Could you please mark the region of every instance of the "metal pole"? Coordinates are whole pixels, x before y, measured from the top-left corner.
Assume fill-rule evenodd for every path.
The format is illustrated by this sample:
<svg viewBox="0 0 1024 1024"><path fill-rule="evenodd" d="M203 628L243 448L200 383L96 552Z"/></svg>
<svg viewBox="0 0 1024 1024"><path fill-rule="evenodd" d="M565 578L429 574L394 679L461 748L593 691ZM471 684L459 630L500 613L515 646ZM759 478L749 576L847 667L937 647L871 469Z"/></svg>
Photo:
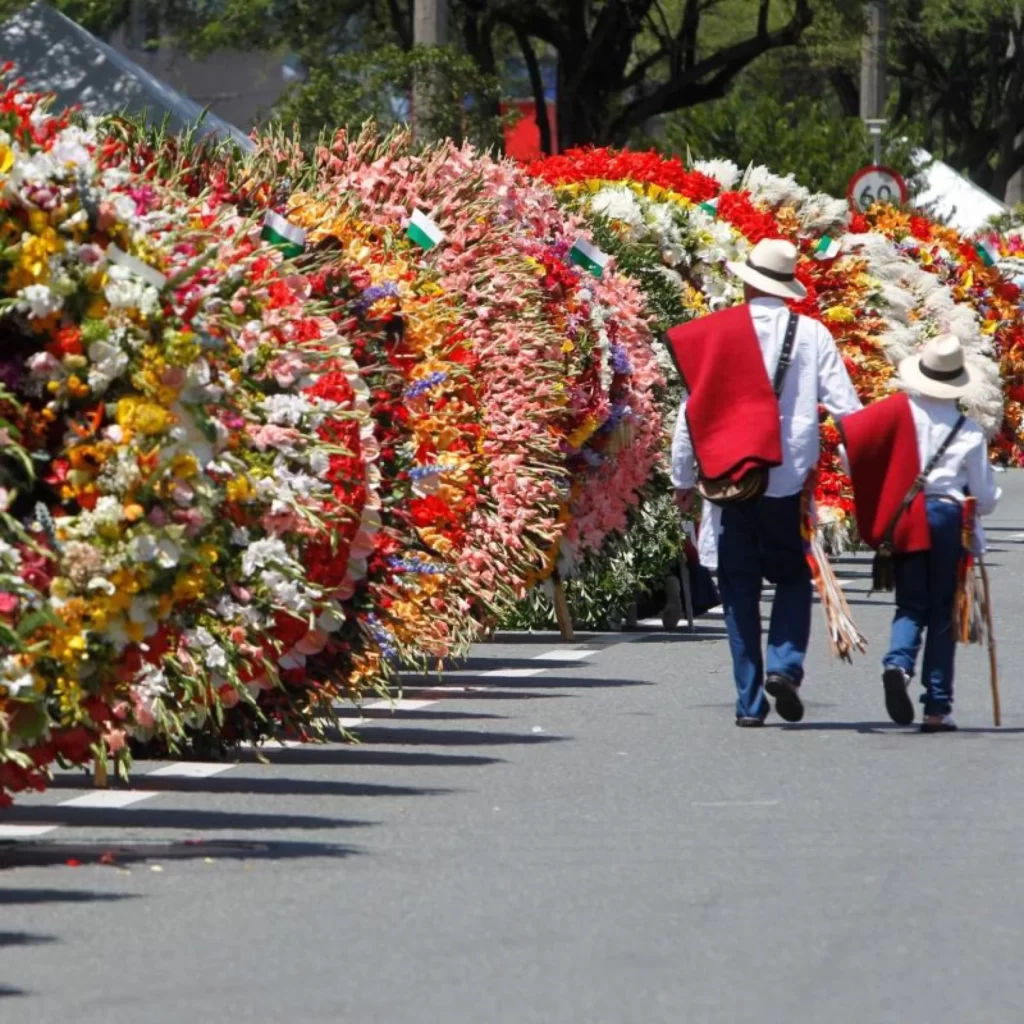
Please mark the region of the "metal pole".
<svg viewBox="0 0 1024 1024"><path fill-rule="evenodd" d="M888 0L872 0L864 6L866 30L862 43L860 115L872 136L874 165L881 163L881 125L884 121L888 91L887 72Z"/></svg>
<svg viewBox="0 0 1024 1024"><path fill-rule="evenodd" d="M448 42L448 0L414 0L413 22L414 36L414 46L419 47L445 47ZM432 76L421 76L414 86L412 117L414 135L421 141L428 141L432 84L429 80Z"/></svg>

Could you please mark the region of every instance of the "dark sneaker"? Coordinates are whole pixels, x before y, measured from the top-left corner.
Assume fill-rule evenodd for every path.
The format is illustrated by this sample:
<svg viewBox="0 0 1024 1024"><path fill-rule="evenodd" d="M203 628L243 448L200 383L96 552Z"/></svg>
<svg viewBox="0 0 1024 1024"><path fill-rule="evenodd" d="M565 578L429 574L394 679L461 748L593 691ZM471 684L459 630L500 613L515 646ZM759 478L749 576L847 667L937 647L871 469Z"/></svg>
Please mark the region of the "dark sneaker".
<svg viewBox="0 0 1024 1024"><path fill-rule="evenodd" d="M680 580L674 574L665 578L665 589L666 603L662 615L662 622L664 630L671 631L675 629L683 615L683 611Z"/></svg>
<svg viewBox="0 0 1024 1024"><path fill-rule="evenodd" d="M914 707L908 692L910 678L903 669L895 666L888 666L883 673L883 681L886 709L892 721L899 726L907 726L913 723L915 714Z"/></svg>
<svg viewBox="0 0 1024 1024"><path fill-rule="evenodd" d="M921 732L927 734L955 732L958 731L958 727L951 715L939 716L926 715L920 727Z"/></svg>
<svg viewBox="0 0 1024 1024"><path fill-rule="evenodd" d="M742 728L759 728L764 726L765 722L765 717L757 716L737 716L735 720L736 726Z"/></svg>
<svg viewBox="0 0 1024 1024"><path fill-rule="evenodd" d="M804 718L805 709L798 692L798 685L782 675L769 675L765 683L765 692L775 700L775 709L782 719L791 723L799 722Z"/></svg>

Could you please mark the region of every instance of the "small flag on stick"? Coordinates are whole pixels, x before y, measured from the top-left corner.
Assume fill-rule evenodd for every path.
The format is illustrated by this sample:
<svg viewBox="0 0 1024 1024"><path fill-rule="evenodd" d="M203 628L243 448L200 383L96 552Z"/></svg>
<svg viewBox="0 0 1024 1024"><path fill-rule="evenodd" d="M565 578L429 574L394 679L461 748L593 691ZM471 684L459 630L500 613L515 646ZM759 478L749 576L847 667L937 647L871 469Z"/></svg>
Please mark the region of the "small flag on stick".
<svg viewBox="0 0 1024 1024"><path fill-rule="evenodd" d="M600 278L611 257L583 238L578 238L571 249L570 258L572 263L586 270L596 277Z"/></svg>
<svg viewBox="0 0 1024 1024"><path fill-rule="evenodd" d="M983 264L987 267L993 267L998 260L998 250L994 244L986 240L975 243L975 249Z"/></svg>
<svg viewBox="0 0 1024 1024"><path fill-rule="evenodd" d="M417 209L413 211L407 230L407 235L412 242L427 251L431 250L441 243L446 236L432 219Z"/></svg>
<svg viewBox="0 0 1024 1024"><path fill-rule="evenodd" d="M306 231L294 225L273 211L267 211L261 233L261 239L268 242L280 250L287 260L297 257L304 251L306 243Z"/></svg>
<svg viewBox="0 0 1024 1024"><path fill-rule="evenodd" d="M702 210L710 216L717 217L717 213L718 197L709 201L703 202L699 204L700 209Z"/></svg>
<svg viewBox="0 0 1024 1024"><path fill-rule="evenodd" d="M814 254L815 258L821 260L827 260L834 259L838 256L841 249L841 242L827 235L821 238L817 243L815 247Z"/></svg>

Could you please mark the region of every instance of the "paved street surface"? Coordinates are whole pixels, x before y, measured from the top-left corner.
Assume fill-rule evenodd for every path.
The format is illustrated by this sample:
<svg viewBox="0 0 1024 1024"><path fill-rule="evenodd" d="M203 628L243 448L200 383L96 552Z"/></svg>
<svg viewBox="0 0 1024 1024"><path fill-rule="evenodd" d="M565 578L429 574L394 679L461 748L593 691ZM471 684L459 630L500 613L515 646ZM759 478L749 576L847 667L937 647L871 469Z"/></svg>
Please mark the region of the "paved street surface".
<svg viewBox="0 0 1024 1024"><path fill-rule="evenodd" d="M957 736L921 736L887 722L877 667L890 611L888 598L868 597L869 562L850 558L839 567L872 652L853 667L833 664L816 628L805 724L745 731L734 728L731 684L720 618L707 617L698 632L583 635L571 646L550 635L505 637L481 647L439 690L417 677L397 711L370 709L357 746L269 750L269 763L140 764L131 789L97 793L73 774L0 816L0 1022L93 1024L119 1019L159 1024L343 1024L706 1024L1012 1024L1024 1016L1018 966L1024 926L1024 701L1017 668L1024 653L1024 473L1000 477L1008 493L991 535L1005 727L992 730L986 655L976 647L960 655Z"/></svg>

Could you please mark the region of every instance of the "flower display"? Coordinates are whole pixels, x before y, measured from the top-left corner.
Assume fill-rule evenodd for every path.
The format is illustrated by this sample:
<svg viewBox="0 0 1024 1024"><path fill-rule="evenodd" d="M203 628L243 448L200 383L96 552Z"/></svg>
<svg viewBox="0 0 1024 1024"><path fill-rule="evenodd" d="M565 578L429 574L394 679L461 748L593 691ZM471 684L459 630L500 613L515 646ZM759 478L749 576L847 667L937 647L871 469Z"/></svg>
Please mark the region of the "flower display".
<svg viewBox="0 0 1024 1024"><path fill-rule="evenodd" d="M766 236L795 241L807 297L794 307L828 326L865 401L892 388L895 363L941 331L955 332L982 381L968 410L993 435L996 455L1019 463L1022 399L1020 294L967 240L922 219L886 210L850 217L845 202L807 192L791 178L715 160L691 166L653 154L586 149L521 167L448 142L417 150L407 135L335 134L308 156L295 140L268 134L247 158L220 146L151 135L119 119L74 124L13 84L0 97L0 801L46 783L49 767L148 751L322 735L341 701L389 690L403 668L457 655L504 618L526 621L523 601L556 575L568 581L571 602L613 619L685 541L667 481L667 445L680 387L658 334L674 324L742 301L741 287L724 269ZM852 542L852 503L836 454L838 431L826 421L817 488L818 527L833 550Z"/></svg>
<svg viewBox="0 0 1024 1024"><path fill-rule="evenodd" d="M310 284L260 243L258 226L227 206L212 208L200 198L188 205L115 166L99 166L95 133L50 117L40 99L11 89L0 99L5 260L3 272L5 467L31 467L8 514L8 574L20 565L21 587L9 583L2 594L7 682L0 691L4 763L30 775L1 781L8 790L32 783L31 772L57 757L73 764L124 751L130 739L153 739L173 748L192 732L220 728L226 712L242 703L262 720L261 694L273 690L304 721L325 701L314 678L289 687L281 674L301 663L314 635L327 637L345 622L336 593L352 580L327 583L306 570L313 545L345 543L337 524L360 515L332 492L328 469L338 447L330 425L369 418L355 397L362 381L334 322L310 301ZM349 383L343 395L319 387L331 374Z"/></svg>

